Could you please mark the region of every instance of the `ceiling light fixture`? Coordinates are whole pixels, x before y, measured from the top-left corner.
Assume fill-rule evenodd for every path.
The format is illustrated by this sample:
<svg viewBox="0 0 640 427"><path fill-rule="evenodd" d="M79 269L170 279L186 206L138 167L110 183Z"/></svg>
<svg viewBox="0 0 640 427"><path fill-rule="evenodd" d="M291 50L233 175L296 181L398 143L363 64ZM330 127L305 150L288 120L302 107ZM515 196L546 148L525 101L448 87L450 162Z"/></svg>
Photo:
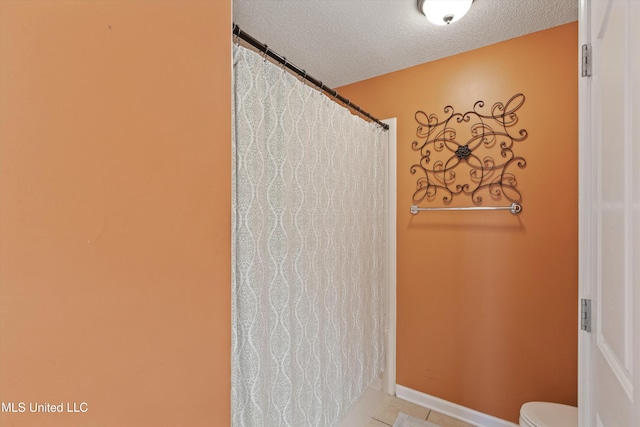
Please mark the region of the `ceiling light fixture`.
<svg viewBox="0 0 640 427"><path fill-rule="evenodd" d="M473 0L418 0L418 8L427 18L431 23L438 25L446 25L461 19L467 12L470 8Z"/></svg>

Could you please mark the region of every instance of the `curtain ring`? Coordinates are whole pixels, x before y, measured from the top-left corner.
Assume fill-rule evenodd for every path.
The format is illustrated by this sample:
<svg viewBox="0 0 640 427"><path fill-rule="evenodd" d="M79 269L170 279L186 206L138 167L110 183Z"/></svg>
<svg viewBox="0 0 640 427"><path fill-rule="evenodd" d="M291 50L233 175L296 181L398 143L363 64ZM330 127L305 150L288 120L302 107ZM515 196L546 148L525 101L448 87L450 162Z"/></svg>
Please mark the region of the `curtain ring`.
<svg viewBox="0 0 640 427"><path fill-rule="evenodd" d="M265 50L263 54L263 59L265 63L267 59L267 55L269 51L269 49L267 45L265 45Z"/></svg>
<svg viewBox="0 0 640 427"><path fill-rule="evenodd" d="M282 57L283 61L284 61L283 66L283 71L286 71L287 64L288 62L286 58L287 57Z"/></svg>
<svg viewBox="0 0 640 427"><path fill-rule="evenodd" d="M306 84L306 80L307 74L306 70L301 70L305 73L304 74L302 78L304 83Z"/></svg>
<svg viewBox="0 0 640 427"><path fill-rule="evenodd" d="M233 26L233 41L235 44L239 44L239 34L238 34L240 30L238 25L234 23Z"/></svg>

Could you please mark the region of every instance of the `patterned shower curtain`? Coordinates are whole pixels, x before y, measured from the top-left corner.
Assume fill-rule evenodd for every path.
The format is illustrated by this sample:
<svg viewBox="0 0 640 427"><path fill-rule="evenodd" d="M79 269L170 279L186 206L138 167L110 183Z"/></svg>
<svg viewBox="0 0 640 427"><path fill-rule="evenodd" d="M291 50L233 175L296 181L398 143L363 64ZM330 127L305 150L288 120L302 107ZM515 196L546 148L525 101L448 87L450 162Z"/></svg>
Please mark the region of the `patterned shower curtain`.
<svg viewBox="0 0 640 427"><path fill-rule="evenodd" d="M234 427L335 426L349 407L382 371L384 364L383 332L384 244L386 133L378 126L366 122L254 52L234 45L234 136L233 249L232 418Z"/></svg>

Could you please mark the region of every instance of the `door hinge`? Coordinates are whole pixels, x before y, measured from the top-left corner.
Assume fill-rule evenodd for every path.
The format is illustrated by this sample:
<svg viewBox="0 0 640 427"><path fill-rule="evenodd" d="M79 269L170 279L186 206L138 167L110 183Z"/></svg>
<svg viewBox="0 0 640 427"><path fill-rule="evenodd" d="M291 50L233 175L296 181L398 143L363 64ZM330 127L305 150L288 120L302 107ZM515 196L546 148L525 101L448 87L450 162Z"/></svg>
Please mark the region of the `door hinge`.
<svg viewBox="0 0 640 427"><path fill-rule="evenodd" d="M591 44L582 44L582 77L590 77L592 74L592 48Z"/></svg>
<svg viewBox="0 0 640 427"><path fill-rule="evenodd" d="M581 329L587 332L591 332L591 299L581 299Z"/></svg>

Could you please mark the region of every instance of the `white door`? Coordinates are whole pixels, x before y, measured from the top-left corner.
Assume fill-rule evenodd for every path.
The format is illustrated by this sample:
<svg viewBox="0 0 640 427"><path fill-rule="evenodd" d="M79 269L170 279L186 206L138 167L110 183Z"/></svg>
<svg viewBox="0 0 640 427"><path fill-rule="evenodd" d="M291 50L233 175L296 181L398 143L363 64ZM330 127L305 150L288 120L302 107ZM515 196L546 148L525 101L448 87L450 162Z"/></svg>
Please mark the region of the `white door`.
<svg viewBox="0 0 640 427"><path fill-rule="evenodd" d="M640 134L640 0L581 0L580 42L592 45L592 76L580 78L580 286L581 298L592 299L592 318L591 333L580 331L580 390L579 399L581 427L640 427Z"/></svg>

